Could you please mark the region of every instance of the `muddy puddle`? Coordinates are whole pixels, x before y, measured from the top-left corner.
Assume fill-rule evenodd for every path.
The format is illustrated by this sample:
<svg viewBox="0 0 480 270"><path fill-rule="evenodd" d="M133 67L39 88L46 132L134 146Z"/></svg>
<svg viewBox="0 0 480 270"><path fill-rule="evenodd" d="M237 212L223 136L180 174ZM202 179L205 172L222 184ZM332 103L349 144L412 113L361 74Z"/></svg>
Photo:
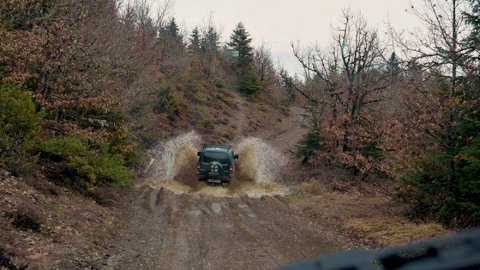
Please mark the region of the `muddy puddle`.
<svg viewBox="0 0 480 270"><path fill-rule="evenodd" d="M254 198L259 198L265 196L282 196L288 194L288 189L278 181L284 172L287 160L285 156L274 149L267 143L257 138L245 138L232 147L240 157L237 164L238 170L235 179L226 187L208 185L198 181L196 173L198 158L196 154L202 146L202 139L196 132L192 131L178 136L168 141L161 143L149 153L151 160L145 171L146 179L140 186L148 186L155 189L166 189L177 194L189 194L195 196L232 197L248 196Z"/></svg>

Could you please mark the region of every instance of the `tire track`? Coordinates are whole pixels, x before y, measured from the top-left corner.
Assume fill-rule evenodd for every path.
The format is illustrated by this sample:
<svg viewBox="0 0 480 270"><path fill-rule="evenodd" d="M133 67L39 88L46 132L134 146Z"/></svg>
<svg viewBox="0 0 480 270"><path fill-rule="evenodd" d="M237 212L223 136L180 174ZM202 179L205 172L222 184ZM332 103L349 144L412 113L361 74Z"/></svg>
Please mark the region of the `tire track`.
<svg viewBox="0 0 480 270"><path fill-rule="evenodd" d="M260 235L257 226L250 226L246 224L253 224L251 223L257 219L257 215L252 215L252 213L242 214L240 210L247 211L245 207L240 207L239 203L230 203L230 207L234 210L235 224L236 228L241 232L243 236L251 242L256 250L265 256L268 261L263 266L271 265L269 266L274 266L280 261L284 261L281 255L273 249L271 245ZM247 219L251 219L249 221L246 222Z"/></svg>
<svg viewBox="0 0 480 270"><path fill-rule="evenodd" d="M185 214L185 208L187 204L187 199L185 195L180 195L180 202L174 204L177 208L173 210L173 214L169 223L168 222L169 228L168 238L165 241L162 250L159 261L161 264L162 269L176 269L171 267L173 262L173 259L177 250L175 248L176 242L181 232L179 231L180 225L182 221L182 218Z"/></svg>
<svg viewBox="0 0 480 270"><path fill-rule="evenodd" d="M264 217L260 222L263 226L259 226L259 234L283 257L283 264L293 261L301 260L321 255L336 249L339 249L341 245L336 240L333 235L329 234L322 228L311 221L305 218L299 213L295 212L281 201L272 197L265 197L259 202L248 200L244 201L257 216Z"/></svg>

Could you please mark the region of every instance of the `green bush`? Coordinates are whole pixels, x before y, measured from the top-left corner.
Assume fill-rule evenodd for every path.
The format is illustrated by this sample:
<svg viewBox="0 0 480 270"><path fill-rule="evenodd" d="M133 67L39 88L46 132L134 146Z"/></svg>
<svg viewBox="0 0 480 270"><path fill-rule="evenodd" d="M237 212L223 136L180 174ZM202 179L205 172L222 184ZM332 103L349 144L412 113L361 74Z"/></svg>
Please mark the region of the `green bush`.
<svg viewBox="0 0 480 270"><path fill-rule="evenodd" d="M78 156L88 151L88 145L81 140L73 136L69 136L67 137L54 137L41 143L41 150L45 153L54 156L62 158L73 157Z"/></svg>
<svg viewBox="0 0 480 270"><path fill-rule="evenodd" d="M296 152L297 156L302 157L303 157L303 159L302 163L306 164L311 157L312 157L315 152L315 151L320 150L322 146L321 141L322 143L322 138L320 132L316 129L312 129L300 140L296 146Z"/></svg>
<svg viewBox="0 0 480 270"><path fill-rule="evenodd" d="M215 80L215 87L222 89L226 88L227 86L225 82L221 80L217 80L216 82Z"/></svg>
<svg viewBox="0 0 480 270"><path fill-rule="evenodd" d="M125 160L123 156L116 154L104 153L94 157L92 160L93 169L99 180L106 182L116 187L126 187L131 185L131 180L133 176L132 172L125 166Z"/></svg>
<svg viewBox="0 0 480 270"><path fill-rule="evenodd" d="M413 203L415 214L428 217L432 217L449 226L463 226L480 225L480 133L480 118L475 108L469 110L468 108L456 107L451 110L450 118L456 121L456 125L452 126L446 134L441 138L442 148L424 159L419 161L414 171L403 176L404 186L399 195Z"/></svg>
<svg viewBox="0 0 480 270"><path fill-rule="evenodd" d="M168 89L163 89L159 91L156 99L153 104L153 108L152 108L154 113L166 113L171 116L180 114L181 102L180 100L169 87Z"/></svg>
<svg viewBox="0 0 480 270"><path fill-rule="evenodd" d="M42 143L41 146L42 152L52 157L60 158L67 161L69 171L81 178L85 179L85 188L87 192L92 192L98 183L103 183L118 187L125 187L130 185L133 174L126 165L126 157L121 154L112 152L112 145L105 142L99 142L91 143L72 136L66 137L54 137Z"/></svg>
<svg viewBox="0 0 480 270"><path fill-rule="evenodd" d="M263 86L262 84L255 73L251 71L247 71L241 76L239 86L240 93L241 92L248 95L253 95L258 93L263 90Z"/></svg>
<svg viewBox="0 0 480 270"><path fill-rule="evenodd" d="M38 140L39 124L44 115L42 112L38 112L30 94L16 86L12 85L0 85L0 165L5 166L11 169L18 169L29 165L36 159L28 152L35 147Z"/></svg>
<svg viewBox="0 0 480 270"><path fill-rule="evenodd" d="M202 106L197 109L197 110L199 117L200 123L199 121L199 126L196 127L199 128L199 129L205 131L213 129L215 125L214 124L214 120L207 107Z"/></svg>
<svg viewBox="0 0 480 270"><path fill-rule="evenodd" d="M154 103L154 113L165 113L178 115L182 106L185 104L182 98L178 93L183 89L189 87L179 82L178 83L171 81L163 81L158 87L155 94ZM201 85L197 87L202 87Z"/></svg>
<svg viewBox="0 0 480 270"><path fill-rule="evenodd" d="M70 170L75 174L82 178L86 180L86 184L85 182L86 187L85 188L88 193L92 193L94 190L95 186L97 183L97 176L94 168L90 163L88 159L82 157L76 156L71 159L71 160L68 165Z"/></svg>

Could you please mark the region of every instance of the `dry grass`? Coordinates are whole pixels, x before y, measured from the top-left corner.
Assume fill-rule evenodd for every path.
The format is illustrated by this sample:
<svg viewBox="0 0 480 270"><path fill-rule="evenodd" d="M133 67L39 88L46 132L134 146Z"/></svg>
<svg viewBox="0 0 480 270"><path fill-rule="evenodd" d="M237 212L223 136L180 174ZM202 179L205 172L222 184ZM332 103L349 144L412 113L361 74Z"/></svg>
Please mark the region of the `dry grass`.
<svg viewBox="0 0 480 270"><path fill-rule="evenodd" d="M379 244L383 246L390 246L425 239L448 233L441 225L434 223L423 223L417 224L401 218L386 216L388 217L364 218L353 218L341 225L348 230L358 230L364 233L366 237L373 239Z"/></svg>
<svg viewBox="0 0 480 270"><path fill-rule="evenodd" d="M348 182L332 178L327 181L320 181L312 178L308 181L299 184L294 195L289 199L292 204L311 218L329 227L335 228L340 233L349 237L352 241L352 247L358 247L375 248L403 244L409 242L426 239L448 233L441 225L434 223L414 223L405 216L405 206L397 202L389 195L389 191L377 186L373 183L360 183L352 181Z"/></svg>
<svg viewBox="0 0 480 270"><path fill-rule="evenodd" d="M298 190L301 194L309 196L313 196L322 194L328 191L326 186L321 184L319 181L315 181L315 179L310 179L310 180L303 183L298 186Z"/></svg>

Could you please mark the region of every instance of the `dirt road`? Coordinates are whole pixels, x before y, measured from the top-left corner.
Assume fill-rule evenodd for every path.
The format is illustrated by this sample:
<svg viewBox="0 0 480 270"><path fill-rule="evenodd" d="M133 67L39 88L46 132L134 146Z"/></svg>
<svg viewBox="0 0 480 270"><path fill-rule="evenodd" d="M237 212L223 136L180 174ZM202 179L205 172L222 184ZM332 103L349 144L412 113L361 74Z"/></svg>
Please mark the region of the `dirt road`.
<svg viewBox="0 0 480 270"><path fill-rule="evenodd" d="M109 258L98 268L105 269L272 269L296 261L324 254L341 248L338 238L321 224L312 221L288 205L288 196L270 194L266 192L259 194L230 192L226 193L204 192L176 193L164 188L155 188L144 184L138 190L138 195L132 204L133 216L129 230L111 252ZM271 140L280 151L286 151L303 131L291 127ZM299 119L294 115L293 119Z"/></svg>
<svg viewBox="0 0 480 270"><path fill-rule="evenodd" d="M221 198L204 195L193 196L187 195L176 195L169 191L144 188L134 204L135 217L132 224L132 231L119 243L115 254L108 259L105 269L271 269L286 263L319 255L339 248L339 244L335 242L335 237L291 210L288 205L283 202L281 197L264 196L260 200L247 197L229 198Z"/></svg>

